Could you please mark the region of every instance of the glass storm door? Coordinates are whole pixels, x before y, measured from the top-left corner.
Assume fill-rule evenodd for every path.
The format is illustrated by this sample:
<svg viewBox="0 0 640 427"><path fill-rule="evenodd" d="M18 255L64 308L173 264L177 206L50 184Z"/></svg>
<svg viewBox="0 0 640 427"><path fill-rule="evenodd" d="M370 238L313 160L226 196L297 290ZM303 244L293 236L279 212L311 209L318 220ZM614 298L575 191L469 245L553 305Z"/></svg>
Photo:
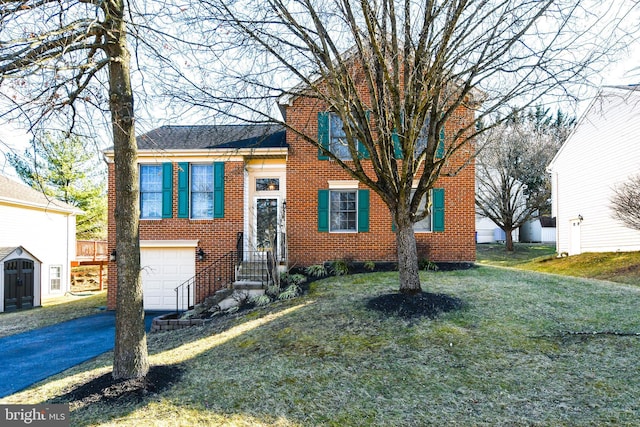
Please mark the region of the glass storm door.
<svg viewBox="0 0 640 427"><path fill-rule="evenodd" d="M279 203L278 198L256 198L256 221L255 246L258 251L267 251L272 250L277 253L278 241L278 219Z"/></svg>

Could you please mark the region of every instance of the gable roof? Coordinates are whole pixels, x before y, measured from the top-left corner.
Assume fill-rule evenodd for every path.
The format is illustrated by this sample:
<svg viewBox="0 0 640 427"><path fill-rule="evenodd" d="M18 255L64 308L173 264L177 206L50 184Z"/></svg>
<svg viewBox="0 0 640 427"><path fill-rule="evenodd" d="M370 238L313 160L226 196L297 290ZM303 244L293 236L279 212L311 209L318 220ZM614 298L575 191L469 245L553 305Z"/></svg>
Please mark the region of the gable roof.
<svg viewBox="0 0 640 427"><path fill-rule="evenodd" d="M9 247L0 247L0 261L2 261L17 250L19 249L23 252L27 253L32 257L39 262L40 262L40 260L34 256L22 246L13 246Z"/></svg>
<svg viewBox="0 0 640 427"><path fill-rule="evenodd" d="M57 211L69 214L82 214L83 211L71 205L46 195L26 185L13 180L0 174L0 203L10 204L47 210Z"/></svg>
<svg viewBox="0 0 640 427"><path fill-rule="evenodd" d="M162 126L137 137L138 150L176 150L226 149L281 148L287 147L284 128L280 125L268 124L251 124L247 125L170 125Z"/></svg>
<svg viewBox="0 0 640 427"><path fill-rule="evenodd" d="M573 144L577 134L585 123L595 119L600 120L603 118L610 117L623 111L625 115L624 120L632 121L635 123L639 112L638 107L640 104L640 85L636 84L629 85L603 86L591 101L558 151L547 167L547 172L553 172L559 160L563 155L568 146ZM612 107L624 107L614 111Z"/></svg>

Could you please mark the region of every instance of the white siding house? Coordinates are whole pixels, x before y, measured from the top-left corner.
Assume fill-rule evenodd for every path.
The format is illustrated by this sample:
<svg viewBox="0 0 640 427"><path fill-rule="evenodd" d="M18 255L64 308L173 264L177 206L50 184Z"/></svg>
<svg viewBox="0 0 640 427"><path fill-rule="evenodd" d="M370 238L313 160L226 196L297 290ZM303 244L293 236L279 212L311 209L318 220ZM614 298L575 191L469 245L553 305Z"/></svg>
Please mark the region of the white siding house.
<svg viewBox="0 0 640 427"><path fill-rule="evenodd" d="M633 86L623 87L603 87L579 121L577 126L549 165L548 170L551 174L553 214L556 218L557 234L557 252L571 255L587 252L640 251L640 231L630 229L612 217L611 202L612 190L615 186L624 182L632 175L640 173L640 87Z"/></svg>
<svg viewBox="0 0 640 427"><path fill-rule="evenodd" d="M39 305L39 299L63 294L70 290L70 264L75 259L76 243L76 215L81 214L81 210L60 201L49 198L30 187L0 175L0 248L6 248L11 256L1 261L0 270L0 313L5 307L5 280L12 268L8 263L10 259L19 259L17 254L28 254L30 259L35 260L40 267L38 273L34 275L34 296L38 296L33 305Z"/></svg>

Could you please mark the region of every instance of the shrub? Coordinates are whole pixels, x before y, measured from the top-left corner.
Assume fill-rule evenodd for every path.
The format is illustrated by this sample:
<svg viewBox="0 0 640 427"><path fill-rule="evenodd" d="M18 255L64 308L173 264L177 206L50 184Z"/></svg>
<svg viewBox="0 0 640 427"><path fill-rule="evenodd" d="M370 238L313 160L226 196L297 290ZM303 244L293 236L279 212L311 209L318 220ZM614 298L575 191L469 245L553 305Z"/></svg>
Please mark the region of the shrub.
<svg viewBox="0 0 640 427"><path fill-rule="evenodd" d="M346 260L336 260L330 263L331 266L330 269L332 273L336 276L340 276L349 274L349 266Z"/></svg>
<svg viewBox="0 0 640 427"><path fill-rule="evenodd" d="M364 266L365 270L370 271L374 271L376 267L375 262L371 261L366 261L364 264Z"/></svg>
<svg viewBox="0 0 640 427"><path fill-rule="evenodd" d="M279 294L277 298L280 300L283 300L292 299L296 297L300 294L300 289L297 285L293 284L287 287L284 291Z"/></svg>
<svg viewBox="0 0 640 427"><path fill-rule="evenodd" d="M436 263L425 258L419 260L419 267L421 270L430 271L437 271L438 267Z"/></svg>
<svg viewBox="0 0 640 427"><path fill-rule="evenodd" d="M308 276L319 278L322 277L327 276L327 271L324 266L325 265L321 265L317 264L319 265L313 265L306 267L305 272Z"/></svg>

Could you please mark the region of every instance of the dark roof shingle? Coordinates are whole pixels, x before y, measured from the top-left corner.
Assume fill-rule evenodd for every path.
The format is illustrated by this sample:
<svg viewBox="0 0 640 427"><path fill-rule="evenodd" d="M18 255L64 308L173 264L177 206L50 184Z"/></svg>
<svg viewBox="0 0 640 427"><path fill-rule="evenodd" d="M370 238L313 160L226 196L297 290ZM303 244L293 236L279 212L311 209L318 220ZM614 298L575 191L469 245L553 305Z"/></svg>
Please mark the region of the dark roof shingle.
<svg viewBox="0 0 640 427"><path fill-rule="evenodd" d="M210 149L214 148L221 149L260 148L282 148L287 147L284 128L278 125L264 124L254 125L199 125L179 126L169 125L160 127L137 137L138 149L162 149L166 150L177 149Z"/></svg>

